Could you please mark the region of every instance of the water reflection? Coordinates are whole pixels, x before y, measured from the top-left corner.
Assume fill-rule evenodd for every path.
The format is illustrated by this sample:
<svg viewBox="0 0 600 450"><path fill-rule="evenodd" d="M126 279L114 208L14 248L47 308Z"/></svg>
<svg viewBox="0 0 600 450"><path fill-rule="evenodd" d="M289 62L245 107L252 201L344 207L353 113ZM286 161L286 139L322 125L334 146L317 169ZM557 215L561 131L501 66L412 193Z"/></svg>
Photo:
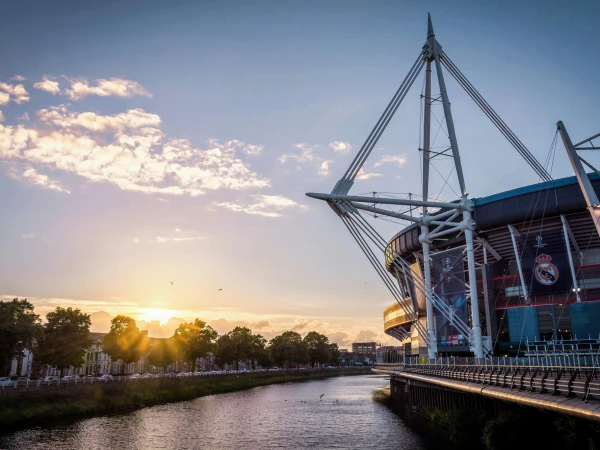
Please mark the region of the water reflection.
<svg viewBox="0 0 600 450"><path fill-rule="evenodd" d="M251 448L342 448L373 449L377 448L422 449L427 448L421 438L407 427L401 419L384 405L373 399L373 391L388 384L387 379L377 376L353 376L301 383L292 383L260 387L246 391L200 398L195 400L147 408L130 414L82 420L69 425L25 430L0 438L0 449L44 448L61 449L188 449L209 448L228 449Z"/></svg>

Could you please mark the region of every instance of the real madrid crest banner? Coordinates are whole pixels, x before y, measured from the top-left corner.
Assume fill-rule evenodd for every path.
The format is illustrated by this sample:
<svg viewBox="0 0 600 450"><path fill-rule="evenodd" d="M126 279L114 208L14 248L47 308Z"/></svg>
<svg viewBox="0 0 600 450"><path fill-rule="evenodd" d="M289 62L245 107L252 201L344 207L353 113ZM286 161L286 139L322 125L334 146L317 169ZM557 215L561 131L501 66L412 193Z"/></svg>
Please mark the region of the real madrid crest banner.
<svg viewBox="0 0 600 450"><path fill-rule="evenodd" d="M464 322L468 322L465 276L465 269L463 247L431 254L431 259L433 291L449 306L452 318L458 317ZM438 344L438 351L469 351L468 341L465 336L459 333L454 325L453 320L449 320L436 309L435 314L435 327Z"/></svg>
<svg viewBox="0 0 600 450"><path fill-rule="evenodd" d="M539 232L530 232L522 249L522 258L523 268L530 295L537 295L570 291L572 287L572 280L564 237L562 229Z"/></svg>

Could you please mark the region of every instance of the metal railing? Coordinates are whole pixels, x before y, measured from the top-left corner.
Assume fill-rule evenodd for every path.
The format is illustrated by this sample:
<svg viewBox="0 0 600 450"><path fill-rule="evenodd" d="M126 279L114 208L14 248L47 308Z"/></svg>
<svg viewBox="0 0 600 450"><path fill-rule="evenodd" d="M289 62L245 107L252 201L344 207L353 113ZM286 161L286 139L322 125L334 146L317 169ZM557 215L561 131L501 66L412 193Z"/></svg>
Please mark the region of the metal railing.
<svg viewBox="0 0 600 450"><path fill-rule="evenodd" d="M578 397L586 401L600 398L599 362L598 355L544 355L544 356L504 358L433 358L404 357L402 362L390 363L376 363L376 369L400 373L410 373L471 383L476 383L482 386L491 386L542 394L562 395L568 397Z"/></svg>

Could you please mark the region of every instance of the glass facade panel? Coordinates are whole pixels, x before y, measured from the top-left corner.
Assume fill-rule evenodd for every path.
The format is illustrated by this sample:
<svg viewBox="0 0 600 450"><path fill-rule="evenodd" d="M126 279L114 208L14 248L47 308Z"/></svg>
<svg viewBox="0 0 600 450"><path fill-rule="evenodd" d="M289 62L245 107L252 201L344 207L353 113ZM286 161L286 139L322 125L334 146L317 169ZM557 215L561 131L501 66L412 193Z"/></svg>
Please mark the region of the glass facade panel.
<svg viewBox="0 0 600 450"><path fill-rule="evenodd" d="M510 342L524 342L527 340L539 340L539 331L536 307L529 306L531 307L513 308L507 309L507 317L508 315Z"/></svg>
<svg viewBox="0 0 600 450"><path fill-rule="evenodd" d="M569 310L571 318L572 328L572 332L578 339L599 338L600 336L600 302L583 302L581 303L574 303L569 305Z"/></svg>

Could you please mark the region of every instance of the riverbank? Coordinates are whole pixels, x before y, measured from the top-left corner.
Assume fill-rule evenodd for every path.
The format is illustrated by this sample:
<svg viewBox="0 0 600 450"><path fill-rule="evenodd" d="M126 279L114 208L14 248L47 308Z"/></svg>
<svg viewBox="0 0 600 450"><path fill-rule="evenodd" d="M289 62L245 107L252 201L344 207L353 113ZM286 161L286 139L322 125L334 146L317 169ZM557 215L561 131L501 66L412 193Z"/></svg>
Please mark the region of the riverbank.
<svg viewBox="0 0 600 450"><path fill-rule="evenodd" d="M13 394L0 395L0 433L6 433L18 428L46 425L69 419L126 412L163 403L187 400L203 396L237 391L272 384L312 380L340 376L371 374L370 368L312 370L277 372L269 372L241 375L231 375L212 377L138 380L126 383L86 384Z"/></svg>

